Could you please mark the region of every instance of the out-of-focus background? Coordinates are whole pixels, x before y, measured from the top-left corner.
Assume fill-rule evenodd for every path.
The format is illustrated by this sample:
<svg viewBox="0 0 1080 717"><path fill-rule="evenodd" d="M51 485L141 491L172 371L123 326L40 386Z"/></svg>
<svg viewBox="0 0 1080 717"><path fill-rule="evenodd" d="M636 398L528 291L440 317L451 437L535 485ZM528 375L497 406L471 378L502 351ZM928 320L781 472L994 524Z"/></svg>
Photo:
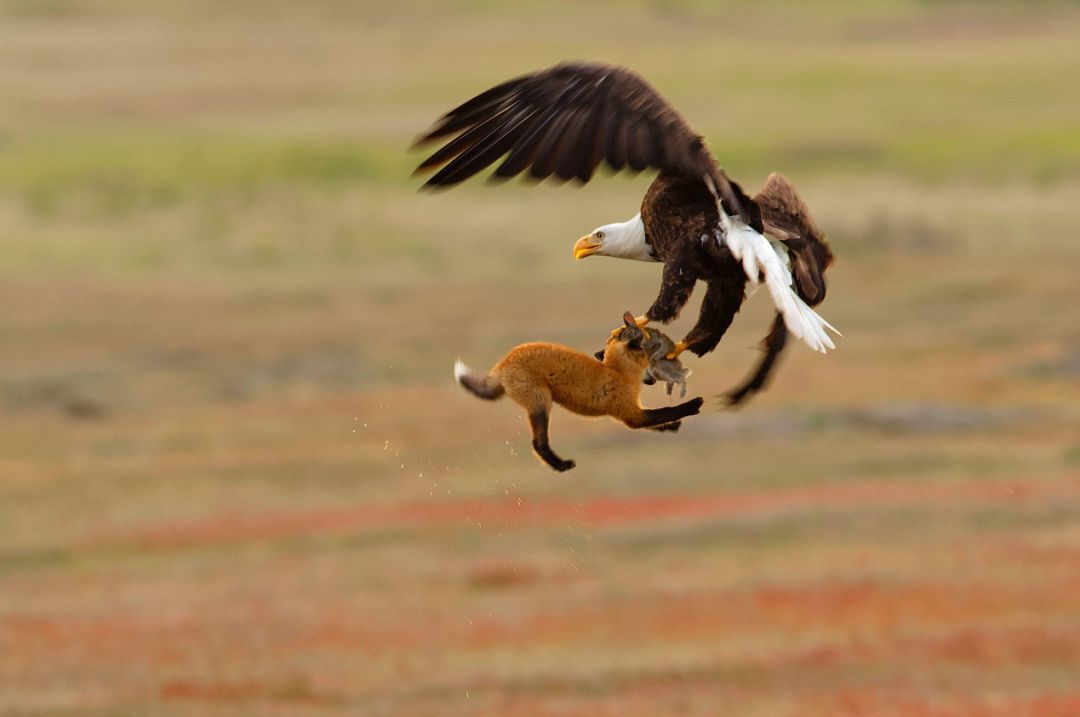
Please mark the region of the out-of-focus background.
<svg viewBox="0 0 1080 717"><path fill-rule="evenodd" d="M0 0L0 712L9 715L1080 715L1080 5L1064 2L524 2L167 2L163 0ZM769 391L735 413L713 398L745 376L772 317L767 299L754 297L714 355L691 360L691 391L712 398L707 412L671 436L555 413L552 444L579 468L558 476L531 456L526 425L513 403L480 403L451 382L455 357L484 368L517 343L541 338L595 350L624 310L644 311L659 286L658 266L603 259L572 262L572 241L599 224L632 216L651 177L599 178L584 189L470 183L445 194L418 194L407 144L445 109L508 77L574 57L619 62L644 73L707 138L726 169L749 190L780 169L799 186L838 256L822 313L846 334L827 357L792 345ZM643 393L648 406L670 401L657 386ZM672 332L683 333L696 317L696 301Z"/></svg>

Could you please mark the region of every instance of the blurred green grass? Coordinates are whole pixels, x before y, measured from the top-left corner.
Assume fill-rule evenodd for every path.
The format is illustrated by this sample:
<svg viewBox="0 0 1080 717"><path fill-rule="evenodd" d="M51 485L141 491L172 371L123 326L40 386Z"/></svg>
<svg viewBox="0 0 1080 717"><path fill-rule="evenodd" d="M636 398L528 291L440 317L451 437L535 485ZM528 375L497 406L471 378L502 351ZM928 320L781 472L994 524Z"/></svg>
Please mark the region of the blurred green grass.
<svg viewBox="0 0 1080 717"><path fill-rule="evenodd" d="M190 132L139 136L132 131L38 138L28 143L10 142L3 153L0 190L21 199L39 215L53 215L73 203L88 202L87 210L107 216L130 213L191 202L211 202L225 196L246 197L280 187L313 187L323 190L391 175L391 170L378 168L388 160L363 145L304 138L290 140L206 135Z"/></svg>

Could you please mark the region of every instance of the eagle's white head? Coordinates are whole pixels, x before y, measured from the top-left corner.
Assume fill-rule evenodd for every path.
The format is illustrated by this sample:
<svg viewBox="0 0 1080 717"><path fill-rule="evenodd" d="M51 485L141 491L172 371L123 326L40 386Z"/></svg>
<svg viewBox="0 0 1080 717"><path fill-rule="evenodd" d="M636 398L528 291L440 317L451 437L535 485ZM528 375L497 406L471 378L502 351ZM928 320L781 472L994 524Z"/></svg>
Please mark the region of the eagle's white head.
<svg viewBox="0 0 1080 717"><path fill-rule="evenodd" d="M652 253L652 248L646 241L644 226L639 213L627 222L603 225L577 241L573 250L575 259L581 259L592 255L609 256L644 261L656 262L660 260Z"/></svg>

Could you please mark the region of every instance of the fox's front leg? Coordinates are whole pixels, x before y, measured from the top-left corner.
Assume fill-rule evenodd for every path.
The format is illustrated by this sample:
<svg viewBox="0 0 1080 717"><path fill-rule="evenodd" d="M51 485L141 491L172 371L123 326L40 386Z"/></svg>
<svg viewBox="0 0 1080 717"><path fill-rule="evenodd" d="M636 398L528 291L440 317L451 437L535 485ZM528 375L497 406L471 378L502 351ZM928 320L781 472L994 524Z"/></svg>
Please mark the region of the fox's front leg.
<svg viewBox="0 0 1080 717"><path fill-rule="evenodd" d="M529 421L533 436L532 446L536 454L552 468L560 472L566 471L574 468L576 464L573 460L565 460L559 457L550 447L548 434L549 410L545 409L537 409L529 413Z"/></svg>
<svg viewBox="0 0 1080 717"><path fill-rule="evenodd" d="M651 428L665 424L676 422L685 417L698 414L704 402L703 397L698 397L675 406L662 408L641 410L640 413L625 420L626 425L632 428Z"/></svg>

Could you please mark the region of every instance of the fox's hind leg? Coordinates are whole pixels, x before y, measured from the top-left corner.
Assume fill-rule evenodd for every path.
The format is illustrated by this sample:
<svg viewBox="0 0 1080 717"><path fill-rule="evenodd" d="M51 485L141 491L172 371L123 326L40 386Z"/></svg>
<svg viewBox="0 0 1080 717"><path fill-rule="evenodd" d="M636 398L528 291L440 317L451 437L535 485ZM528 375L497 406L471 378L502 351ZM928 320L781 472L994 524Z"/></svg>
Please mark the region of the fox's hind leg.
<svg viewBox="0 0 1080 717"><path fill-rule="evenodd" d="M547 407L529 412L529 421L533 436L532 446L537 455L555 470L562 472L574 468L576 464L571 460L564 460L554 453L549 444L548 427L550 412L550 401Z"/></svg>
<svg viewBox="0 0 1080 717"><path fill-rule="evenodd" d="M576 464L571 460L564 460L554 453L550 445L548 428L552 402L552 396L548 387L535 381L526 373L511 368L505 372L504 379L508 395L526 411L532 434L532 446L537 456L554 469L561 472L574 468Z"/></svg>

